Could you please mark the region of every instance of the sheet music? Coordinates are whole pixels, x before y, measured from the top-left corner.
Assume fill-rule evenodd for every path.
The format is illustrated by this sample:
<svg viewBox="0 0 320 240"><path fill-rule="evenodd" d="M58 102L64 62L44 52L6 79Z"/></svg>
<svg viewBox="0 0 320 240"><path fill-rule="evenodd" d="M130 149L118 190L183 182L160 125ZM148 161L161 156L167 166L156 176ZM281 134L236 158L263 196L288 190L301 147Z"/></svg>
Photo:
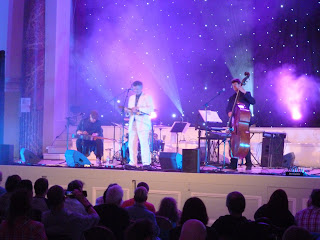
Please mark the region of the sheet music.
<svg viewBox="0 0 320 240"><path fill-rule="evenodd" d="M206 121L206 117L207 119L207 122L209 122L222 123L222 121L219 116L217 112L216 111L206 110L208 111L204 110L199 110L199 112L204 121ZM207 113L207 117L206 116L206 111Z"/></svg>

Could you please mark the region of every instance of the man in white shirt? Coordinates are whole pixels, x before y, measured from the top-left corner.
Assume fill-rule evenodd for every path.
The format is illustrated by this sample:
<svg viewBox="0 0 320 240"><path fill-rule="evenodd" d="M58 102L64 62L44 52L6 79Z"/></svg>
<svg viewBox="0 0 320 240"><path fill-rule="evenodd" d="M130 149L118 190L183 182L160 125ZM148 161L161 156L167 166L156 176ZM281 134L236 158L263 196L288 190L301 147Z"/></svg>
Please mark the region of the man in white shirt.
<svg viewBox="0 0 320 240"><path fill-rule="evenodd" d="M130 157L130 163L125 167L130 168L137 168L137 150L138 140L140 141L141 151L141 156L143 167L143 169L150 170L151 157L149 143L149 134L151 130L151 122L150 115L154 110L154 106L152 98L148 95L142 92L143 86L142 82L136 80L132 85L132 89L135 95L130 96L128 103L128 108L125 108L126 112L130 114L129 125L129 140L128 144Z"/></svg>

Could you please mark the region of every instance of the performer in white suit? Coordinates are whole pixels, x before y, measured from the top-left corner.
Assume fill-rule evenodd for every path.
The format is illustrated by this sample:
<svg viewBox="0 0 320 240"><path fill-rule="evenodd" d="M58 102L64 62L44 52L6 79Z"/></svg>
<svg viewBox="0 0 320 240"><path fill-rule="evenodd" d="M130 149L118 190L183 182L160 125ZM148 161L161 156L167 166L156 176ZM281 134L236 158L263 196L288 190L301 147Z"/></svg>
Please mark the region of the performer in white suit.
<svg viewBox="0 0 320 240"><path fill-rule="evenodd" d="M151 130L151 124L150 113L154 111L154 106L152 98L148 95L142 92L143 86L142 82L136 80L132 85L132 89L135 93L135 95L130 96L128 103L128 107L125 111L130 114L129 125L129 140L128 144L130 157L129 167L137 167L137 160L138 142L139 138L141 149L141 157L143 165L143 169L150 169L151 157L149 143L149 134Z"/></svg>

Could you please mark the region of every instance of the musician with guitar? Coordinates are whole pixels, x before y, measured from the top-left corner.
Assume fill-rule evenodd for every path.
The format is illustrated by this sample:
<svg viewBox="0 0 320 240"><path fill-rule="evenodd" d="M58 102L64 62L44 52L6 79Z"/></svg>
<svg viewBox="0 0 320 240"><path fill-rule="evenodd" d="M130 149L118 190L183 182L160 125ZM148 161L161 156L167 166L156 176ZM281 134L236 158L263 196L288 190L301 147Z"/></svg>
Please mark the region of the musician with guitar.
<svg viewBox="0 0 320 240"><path fill-rule="evenodd" d="M246 77L241 81L238 79L232 79L232 87L235 92L230 98L226 110L227 114L230 119L228 125L232 129L231 144L230 148L234 151L231 151L231 162L230 167L237 170L238 158L246 158L246 169L251 171L252 165L251 158L250 143L249 126L250 122L251 114L249 109L250 105L254 105L256 103L255 99L251 95L251 93L245 90L243 86L250 75L248 72L245 72Z"/></svg>
<svg viewBox="0 0 320 240"><path fill-rule="evenodd" d="M128 165L126 165L126 169L133 169L137 167L138 138L140 143L141 149L141 158L144 170L150 170L151 158L150 150L149 145L149 133L151 130L151 124L150 113L154 111L154 105L151 96L146 94L142 92L143 86L142 82L136 80L132 85L132 90L135 94L129 97L128 103L128 107L125 109L126 113L130 115L128 133L129 131L129 140L128 144L129 148L130 161Z"/></svg>
<svg viewBox="0 0 320 240"><path fill-rule="evenodd" d="M78 138L76 142L77 150L78 151L82 153L86 156L89 156L93 150L96 156L96 163L97 165L101 165L101 159L103 155L103 130L101 126L101 123L99 119L99 115L97 111L93 110L92 110L89 117L82 119L79 124L76 131L77 135L82 136L84 136L79 138ZM90 140L84 140L86 139L92 139Z"/></svg>

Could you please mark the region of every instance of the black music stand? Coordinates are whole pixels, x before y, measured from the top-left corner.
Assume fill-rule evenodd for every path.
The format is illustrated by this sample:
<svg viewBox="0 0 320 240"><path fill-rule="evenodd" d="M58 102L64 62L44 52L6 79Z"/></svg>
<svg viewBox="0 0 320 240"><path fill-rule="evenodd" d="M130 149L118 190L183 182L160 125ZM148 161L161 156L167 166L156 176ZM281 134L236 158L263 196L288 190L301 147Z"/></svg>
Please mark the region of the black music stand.
<svg viewBox="0 0 320 240"><path fill-rule="evenodd" d="M189 127L190 125L190 123L186 122L174 122L170 130L170 132L175 133L177 134L177 144L176 153L178 153L178 141L179 143L178 138L178 133L185 133Z"/></svg>

